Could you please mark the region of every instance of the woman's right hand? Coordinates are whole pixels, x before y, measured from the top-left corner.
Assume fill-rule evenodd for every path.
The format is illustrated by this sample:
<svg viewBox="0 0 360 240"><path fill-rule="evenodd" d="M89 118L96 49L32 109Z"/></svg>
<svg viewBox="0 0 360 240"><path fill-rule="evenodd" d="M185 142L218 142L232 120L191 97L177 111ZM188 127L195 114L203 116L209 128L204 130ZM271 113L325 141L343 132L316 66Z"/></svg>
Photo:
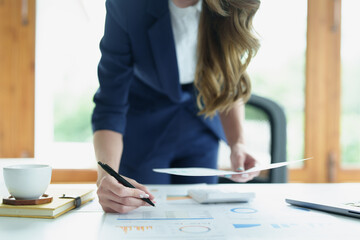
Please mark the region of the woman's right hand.
<svg viewBox="0 0 360 240"><path fill-rule="evenodd" d="M118 213L126 213L131 211L141 206L150 206L149 204L142 200L142 198L148 198L153 202L154 197L147 189L145 186L138 183L134 180L129 178L124 177L128 182L132 184L135 188L126 187L120 183L113 177L109 175L106 175L98 179L98 188L97 193L99 200L99 202L105 212Z"/></svg>

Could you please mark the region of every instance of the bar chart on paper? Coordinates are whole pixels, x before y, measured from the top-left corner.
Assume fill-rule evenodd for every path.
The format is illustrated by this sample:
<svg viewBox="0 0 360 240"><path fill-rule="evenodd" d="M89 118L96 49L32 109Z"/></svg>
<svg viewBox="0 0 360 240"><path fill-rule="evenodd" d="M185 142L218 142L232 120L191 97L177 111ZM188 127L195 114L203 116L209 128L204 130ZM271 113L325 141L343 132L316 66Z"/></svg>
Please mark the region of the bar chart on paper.
<svg viewBox="0 0 360 240"><path fill-rule="evenodd" d="M139 232L143 233L147 232L152 231L153 227L151 226L144 226L135 225L131 226L116 226L119 228L124 231L122 232L125 234L132 232Z"/></svg>

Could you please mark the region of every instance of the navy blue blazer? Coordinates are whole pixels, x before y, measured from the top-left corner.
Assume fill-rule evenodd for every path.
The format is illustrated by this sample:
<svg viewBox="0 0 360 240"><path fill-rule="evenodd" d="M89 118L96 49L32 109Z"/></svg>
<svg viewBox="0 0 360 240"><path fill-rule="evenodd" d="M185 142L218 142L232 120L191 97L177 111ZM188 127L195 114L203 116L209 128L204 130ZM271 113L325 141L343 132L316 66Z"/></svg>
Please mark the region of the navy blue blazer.
<svg viewBox="0 0 360 240"><path fill-rule="evenodd" d="M98 74L100 86L94 97L95 106L92 117L93 132L103 129L112 130L123 134L129 143L140 144L144 152L149 152L153 147L151 143L163 134L176 112L179 105L185 104L187 109L196 115L198 111L195 100L195 95L182 92L179 80L175 46L167 0L107 0L106 5L107 11L104 35L100 43L100 48L102 56L98 66ZM199 116L218 138L225 139L221 124L218 115L211 119Z"/></svg>

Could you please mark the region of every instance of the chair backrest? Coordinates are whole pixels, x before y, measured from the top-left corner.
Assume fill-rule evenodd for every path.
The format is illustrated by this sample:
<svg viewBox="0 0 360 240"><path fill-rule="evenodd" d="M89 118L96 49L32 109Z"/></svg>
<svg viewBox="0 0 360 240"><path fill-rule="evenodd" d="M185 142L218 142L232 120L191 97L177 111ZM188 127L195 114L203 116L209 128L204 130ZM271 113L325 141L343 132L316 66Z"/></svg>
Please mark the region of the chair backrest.
<svg viewBox="0 0 360 240"><path fill-rule="evenodd" d="M275 102L267 98L254 95L252 95L245 107L245 124L244 124L246 144L250 152L260 161L269 162L273 163L286 161L286 120L284 110ZM287 183L287 168L285 167L278 168L262 171L260 175L248 183ZM223 183L229 183L233 181L221 177L218 182Z"/></svg>

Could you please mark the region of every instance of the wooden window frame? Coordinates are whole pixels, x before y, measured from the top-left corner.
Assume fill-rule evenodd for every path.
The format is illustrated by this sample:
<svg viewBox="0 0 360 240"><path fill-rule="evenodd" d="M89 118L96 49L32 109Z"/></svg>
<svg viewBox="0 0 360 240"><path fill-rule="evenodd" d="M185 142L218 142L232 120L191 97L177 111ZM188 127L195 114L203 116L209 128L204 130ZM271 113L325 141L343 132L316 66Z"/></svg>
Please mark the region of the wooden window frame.
<svg viewBox="0 0 360 240"><path fill-rule="evenodd" d="M95 183L97 179L97 170L93 169L54 169L52 173L52 177L51 182L54 183Z"/></svg>
<svg viewBox="0 0 360 240"><path fill-rule="evenodd" d="M34 153L34 114L35 52L35 0L28 0L28 4L20 0L1 0L0 3L0 157L7 158L22 158L33 157Z"/></svg>
<svg viewBox="0 0 360 240"><path fill-rule="evenodd" d="M315 158L305 162L304 168L290 171L290 181L313 182L336 182L335 174L331 165L335 164L339 161L340 151L339 147L340 105L340 47L341 27L339 14L341 14L340 4L340 0L308 0L307 46L306 57L306 85L305 108L305 156Z"/></svg>
<svg viewBox="0 0 360 240"><path fill-rule="evenodd" d="M314 158L313 160L305 162L305 166L301 169L296 169L290 170L290 181L295 182L360 182L360 169L345 169L341 167L340 119L341 117L341 6L341 0L308 0L307 48L306 59L306 90L305 123L305 156Z"/></svg>

